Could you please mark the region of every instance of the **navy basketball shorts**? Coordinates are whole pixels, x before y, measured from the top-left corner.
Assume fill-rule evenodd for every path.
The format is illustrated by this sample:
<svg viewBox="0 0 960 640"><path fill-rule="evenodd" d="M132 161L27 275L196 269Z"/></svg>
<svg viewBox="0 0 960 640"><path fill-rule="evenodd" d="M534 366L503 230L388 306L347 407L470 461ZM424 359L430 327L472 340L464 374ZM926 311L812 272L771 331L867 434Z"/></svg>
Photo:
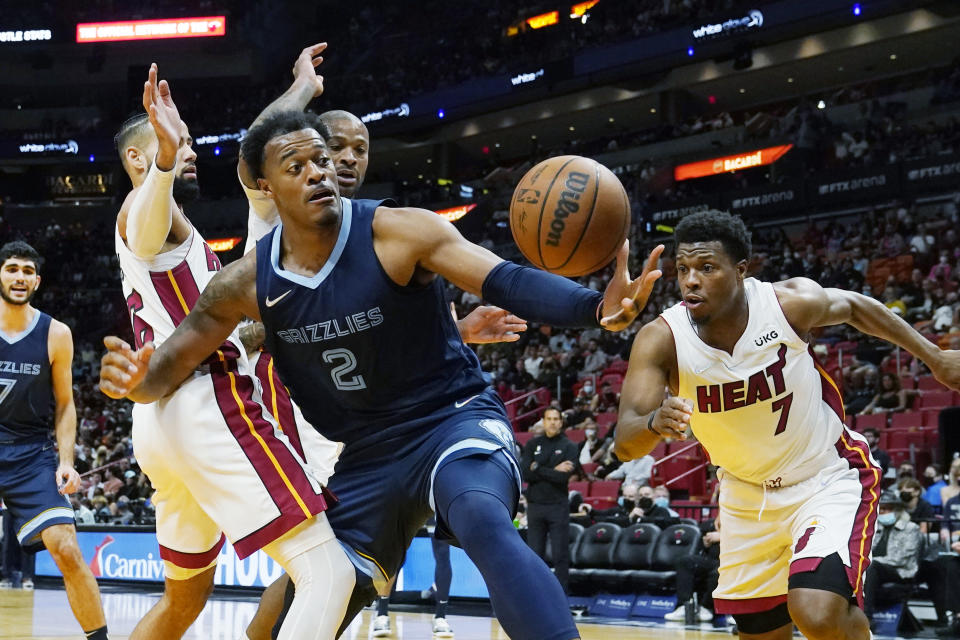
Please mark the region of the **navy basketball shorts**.
<svg viewBox="0 0 960 640"><path fill-rule="evenodd" d="M0 442L0 496L13 518L14 529L21 546L27 551L35 551L43 547L40 535L44 529L57 524L75 524L74 512L67 498L59 494L56 477L58 459L52 440L45 439L23 442Z"/></svg>
<svg viewBox="0 0 960 640"><path fill-rule="evenodd" d="M380 455L366 459L344 455L328 485L340 501L326 512L338 539L357 568L362 582L365 574L379 592L383 590L402 565L406 550L416 534L434 513L433 482L439 469L450 461L470 456L485 456L516 481L492 487L478 486L484 479L465 479L462 491L486 490L500 498L511 512L515 513L520 491L519 467L515 459L512 430L501 401L491 389L427 417L421 432L407 440L390 455ZM456 545L442 519L438 517L437 534Z"/></svg>

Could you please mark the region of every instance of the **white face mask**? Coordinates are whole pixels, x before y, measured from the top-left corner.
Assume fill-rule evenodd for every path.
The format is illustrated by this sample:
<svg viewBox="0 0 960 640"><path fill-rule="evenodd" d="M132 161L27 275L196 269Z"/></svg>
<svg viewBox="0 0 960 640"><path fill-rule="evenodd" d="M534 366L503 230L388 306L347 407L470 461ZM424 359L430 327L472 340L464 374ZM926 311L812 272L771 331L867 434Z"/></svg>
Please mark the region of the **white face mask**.
<svg viewBox="0 0 960 640"><path fill-rule="evenodd" d="M877 519L878 523L885 526L890 526L896 522L897 517L895 512L889 512L891 513L880 514Z"/></svg>
<svg viewBox="0 0 960 640"><path fill-rule="evenodd" d="M596 431L592 430L586 430L585 433L586 438L591 439L596 435Z"/></svg>
<svg viewBox="0 0 960 640"><path fill-rule="evenodd" d="M584 385L583 389L586 394L592 394L594 390L592 386L586 385Z"/></svg>

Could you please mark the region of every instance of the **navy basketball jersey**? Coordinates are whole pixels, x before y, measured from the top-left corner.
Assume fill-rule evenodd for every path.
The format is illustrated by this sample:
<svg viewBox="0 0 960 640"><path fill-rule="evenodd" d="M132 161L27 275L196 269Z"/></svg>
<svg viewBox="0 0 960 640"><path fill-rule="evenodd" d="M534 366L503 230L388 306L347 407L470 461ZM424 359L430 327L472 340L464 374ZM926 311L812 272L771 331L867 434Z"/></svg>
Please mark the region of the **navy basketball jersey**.
<svg viewBox="0 0 960 640"><path fill-rule="evenodd" d="M314 277L306 277L285 271L279 263L281 224L257 243L257 299L266 330L265 348L272 354L281 378L309 422L325 437L344 443L349 454L396 438L425 433L436 420L436 412L453 408L489 387L475 354L463 343L444 296L443 285L438 277L426 286L399 286L387 276L374 252L372 224L375 210L383 201L342 199L343 215L338 239L328 261Z"/></svg>
<svg viewBox="0 0 960 640"><path fill-rule="evenodd" d="M54 400L52 390L48 338L51 316L36 310L33 320L24 332L10 337L0 330L0 440L25 440L49 437L53 429L52 417Z"/></svg>

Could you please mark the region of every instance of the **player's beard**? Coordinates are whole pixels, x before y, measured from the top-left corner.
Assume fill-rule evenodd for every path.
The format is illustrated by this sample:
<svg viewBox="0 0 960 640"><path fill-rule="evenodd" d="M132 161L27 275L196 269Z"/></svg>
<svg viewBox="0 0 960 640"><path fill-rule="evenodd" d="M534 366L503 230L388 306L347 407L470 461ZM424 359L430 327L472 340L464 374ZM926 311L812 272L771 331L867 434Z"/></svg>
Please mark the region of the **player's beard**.
<svg viewBox="0 0 960 640"><path fill-rule="evenodd" d="M181 205L197 200L200 193L199 185L197 179L186 179L181 176L176 176L173 183L172 194L176 202Z"/></svg>
<svg viewBox="0 0 960 640"><path fill-rule="evenodd" d="M6 302L13 305L22 306L30 303L34 296L37 290L35 287L24 300L16 300L11 298L5 287L0 286L0 297Z"/></svg>

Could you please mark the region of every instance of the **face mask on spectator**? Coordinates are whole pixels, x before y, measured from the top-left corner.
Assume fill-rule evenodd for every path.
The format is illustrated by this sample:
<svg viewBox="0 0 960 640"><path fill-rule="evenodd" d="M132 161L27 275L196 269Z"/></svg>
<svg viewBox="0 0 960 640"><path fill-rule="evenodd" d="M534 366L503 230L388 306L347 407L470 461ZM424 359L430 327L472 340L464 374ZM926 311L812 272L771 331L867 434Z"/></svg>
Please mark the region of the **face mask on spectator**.
<svg viewBox="0 0 960 640"><path fill-rule="evenodd" d="M596 431L591 429L592 430L585 430L585 435L587 439L593 439L596 434Z"/></svg>
<svg viewBox="0 0 960 640"><path fill-rule="evenodd" d="M619 498L619 503L624 509L628 511L632 511L635 506L637 506L636 502L632 500L622 497Z"/></svg>
<svg viewBox="0 0 960 640"><path fill-rule="evenodd" d="M583 389L584 393L588 395L592 395L594 391L594 390L593 386L589 384L585 384L584 386L583 384Z"/></svg>
<svg viewBox="0 0 960 640"><path fill-rule="evenodd" d="M641 497L637 502L637 506L641 509L646 511L652 508L653 504L653 500L648 497Z"/></svg>
<svg viewBox="0 0 960 640"><path fill-rule="evenodd" d="M895 523L897 518L895 512L889 512L891 513L880 514L877 519L879 524L886 526L889 526Z"/></svg>
<svg viewBox="0 0 960 640"><path fill-rule="evenodd" d="M669 504L669 498L660 496L662 497L657 497L654 501L655 505L660 507L667 508Z"/></svg>
<svg viewBox="0 0 960 640"><path fill-rule="evenodd" d="M899 494L901 500L905 503L911 502L916 495L911 492L905 491Z"/></svg>
<svg viewBox="0 0 960 640"><path fill-rule="evenodd" d="M932 486L936 481L934 477L928 476L923 476L920 481L925 488Z"/></svg>

